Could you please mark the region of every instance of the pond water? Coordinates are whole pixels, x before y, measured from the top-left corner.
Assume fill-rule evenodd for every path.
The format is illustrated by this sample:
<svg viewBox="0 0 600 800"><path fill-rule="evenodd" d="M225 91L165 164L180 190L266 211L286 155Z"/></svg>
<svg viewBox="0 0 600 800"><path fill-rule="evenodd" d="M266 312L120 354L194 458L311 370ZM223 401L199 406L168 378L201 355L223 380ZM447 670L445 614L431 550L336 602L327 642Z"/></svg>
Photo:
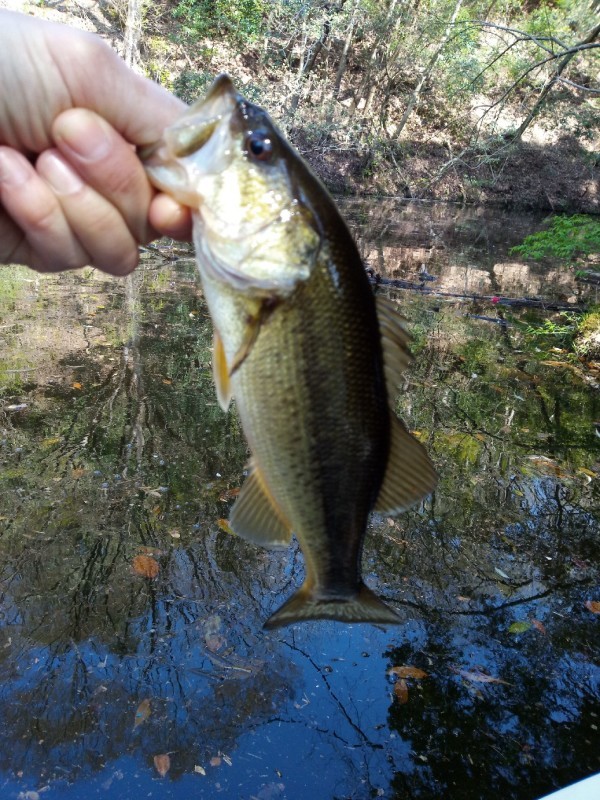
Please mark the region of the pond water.
<svg viewBox="0 0 600 800"><path fill-rule="evenodd" d="M489 300L527 295L568 304L583 299L572 273L549 263L525 264L508 251L539 225L540 217L489 210L346 199L343 204L367 264L384 277L420 282L433 293L378 286L398 300L411 328L415 358L398 400L399 411L414 434L425 443L441 474L438 491L420 507L395 520L373 516L365 547L365 580L401 614L405 624L394 629L316 621L266 633L261 625L303 578L299 548L272 554L231 536L225 523L248 457L236 414L223 415L215 399L210 368L211 328L189 253L172 262L149 252L132 278L120 282L93 271L47 276L7 267L0 275L0 796L22 800L109 797L282 799L445 798L530 800L600 770L599 567L599 372L567 354L570 315L504 305Z"/></svg>

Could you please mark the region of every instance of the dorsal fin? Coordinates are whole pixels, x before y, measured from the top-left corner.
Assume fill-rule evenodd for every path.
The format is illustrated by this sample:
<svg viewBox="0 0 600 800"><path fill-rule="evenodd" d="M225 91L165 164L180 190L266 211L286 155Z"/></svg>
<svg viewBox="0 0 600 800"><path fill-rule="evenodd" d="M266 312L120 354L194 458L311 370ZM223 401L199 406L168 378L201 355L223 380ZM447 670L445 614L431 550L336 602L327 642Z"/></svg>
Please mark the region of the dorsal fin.
<svg viewBox="0 0 600 800"><path fill-rule="evenodd" d="M397 393L397 387L400 382L403 371L408 367L412 360L412 356L409 349L409 345L411 338L406 327L406 320L398 311L395 304L387 298L377 295L376 300L376 307L382 343L384 365L388 394L393 401Z"/></svg>
<svg viewBox="0 0 600 800"><path fill-rule="evenodd" d="M233 531L242 538L257 545L267 548L282 548L289 545L291 538L291 528L271 496L258 470L253 466L241 489L237 499L231 511L229 523Z"/></svg>
<svg viewBox="0 0 600 800"><path fill-rule="evenodd" d="M384 480L374 510L392 515L398 514L417 503L433 491L437 483L437 474L424 448L408 431L394 411L394 404L402 374L412 359L409 349L410 336L406 329L406 321L399 313L394 303L385 297L377 296L376 303L381 336L386 387L390 405L390 447Z"/></svg>
<svg viewBox="0 0 600 800"><path fill-rule="evenodd" d="M384 480L377 499L375 510L381 513L396 515L418 503L434 490L438 479L435 469L424 448L408 431L393 411L390 415L391 430L390 449Z"/></svg>

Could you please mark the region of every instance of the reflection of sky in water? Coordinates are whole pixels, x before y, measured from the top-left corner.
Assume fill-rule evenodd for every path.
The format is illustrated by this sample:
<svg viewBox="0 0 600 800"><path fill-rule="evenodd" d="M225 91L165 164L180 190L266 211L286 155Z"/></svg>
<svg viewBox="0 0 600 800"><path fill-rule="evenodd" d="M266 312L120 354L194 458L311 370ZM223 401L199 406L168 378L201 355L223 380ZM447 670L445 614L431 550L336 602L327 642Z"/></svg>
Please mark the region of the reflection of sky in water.
<svg viewBox="0 0 600 800"><path fill-rule="evenodd" d="M481 307L439 306L439 300L400 295L419 353L399 402L409 426L427 445L443 476L434 500L395 521L375 515L365 544L364 573L367 582L398 609L405 623L395 630L314 622L266 634L260 625L302 579L299 549L269 554L231 537L224 524L248 455L235 418L216 407L210 371L210 329L189 261L159 269L150 260L129 285L96 275L45 276L32 286L30 273L13 273L0 312L0 592L0 782L2 797L126 797L354 798L387 797L533 798L598 770L598 620L584 605L597 597L598 499L594 472L599 466L592 421L600 418L597 394L581 375L541 364L554 343L527 338L517 324L506 332L464 315ZM499 230L510 230L514 219L494 213L484 224L475 211L434 208L414 237L419 248L432 230L445 247L440 273L484 248L487 268L508 258ZM159 575L152 579L136 574L132 564L140 554L156 561ZM425 678L407 678L404 693L390 669L405 665L425 671ZM168 753L169 774L161 779L152 760ZM360 204L366 227L386 227ZM416 224L413 209L403 209L402 225ZM396 247L393 229L383 247Z"/></svg>

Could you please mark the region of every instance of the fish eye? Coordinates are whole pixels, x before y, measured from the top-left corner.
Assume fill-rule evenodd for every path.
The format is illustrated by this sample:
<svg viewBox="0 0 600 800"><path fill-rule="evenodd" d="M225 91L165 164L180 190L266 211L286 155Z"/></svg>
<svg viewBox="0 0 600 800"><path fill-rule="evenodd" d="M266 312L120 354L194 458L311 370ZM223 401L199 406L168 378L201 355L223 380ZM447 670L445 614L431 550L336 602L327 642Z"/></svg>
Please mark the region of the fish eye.
<svg viewBox="0 0 600 800"><path fill-rule="evenodd" d="M273 144L270 135L265 131L254 131L247 134L245 145L246 151L255 159L259 161L269 161L273 153Z"/></svg>

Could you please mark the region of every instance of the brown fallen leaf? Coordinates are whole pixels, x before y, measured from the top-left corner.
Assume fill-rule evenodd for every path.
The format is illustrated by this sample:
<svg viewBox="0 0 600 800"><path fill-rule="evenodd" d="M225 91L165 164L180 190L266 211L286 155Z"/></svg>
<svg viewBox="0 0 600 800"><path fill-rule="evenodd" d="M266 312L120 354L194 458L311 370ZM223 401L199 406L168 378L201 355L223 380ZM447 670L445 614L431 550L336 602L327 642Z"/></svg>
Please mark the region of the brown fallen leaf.
<svg viewBox="0 0 600 800"><path fill-rule="evenodd" d="M71 474L73 479L77 480L81 478L86 472L86 469L82 467L78 467L73 469Z"/></svg>
<svg viewBox="0 0 600 800"><path fill-rule="evenodd" d="M139 555L133 558L132 566L135 573L143 577L152 579L158 576L159 570L159 564L155 559L147 555Z"/></svg>
<svg viewBox="0 0 600 800"><path fill-rule="evenodd" d="M407 665L403 666L392 667L388 670L388 674L395 675L402 679L409 678L417 679L419 680L428 676L426 672L419 668L412 666Z"/></svg>
<svg viewBox="0 0 600 800"><path fill-rule="evenodd" d="M595 614L600 614L600 601L586 600L585 605L586 609Z"/></svg>
<svg viewBox="0 0 600 800"><path fill-rule="evenodd" d="M78 382L74 382L72 385L72 388L77 390L81 390L82 388L82 384Z"/></svg>
<svg viewBox="0 0 600 800"><path fill-rule="evenodd" d="M531 619L531 623L533 627L534 627L541 633L545 635L546 633L546 629L543 623L540 621L536 619Z"/></svg>
<svg viewBox="0 0 600 800"><path fill-rule="evenodd" d="M399 704L404 704L408 702L409 696L408 686L406 680L400 678L394 685L394 694Z"/></svg>
<svg viewBox="0 0 600 800"><path fill-rule="evenodd" d="M140 703L135 713L134 722L134 729L140 725L147 720L151 713L151 705L149 699L143 699Z"/></svg>
<svg viewBox="0 0 600 800"><path fill-rule="evenodd" d="M165 777L169 771L170 767L170 758L168 754L163 754L159 755L155 755L153 760L155 768L161 777Z"/></svg>
<svg viewBox="0 0 600 800"><path fill-rule="evenodd" d="M225 490L220 494L219 499L220 501L225 502L232 499L236 498L239 494L240 490L240 487L236 487L229 489Z"/></svg>
<svg viewBox="0 0 600 800"><path fill-rule="evenodd" d="M172 384L172 380L170 379L163 378L162 381L162 383L166 385L170 385Z"/></svg>

